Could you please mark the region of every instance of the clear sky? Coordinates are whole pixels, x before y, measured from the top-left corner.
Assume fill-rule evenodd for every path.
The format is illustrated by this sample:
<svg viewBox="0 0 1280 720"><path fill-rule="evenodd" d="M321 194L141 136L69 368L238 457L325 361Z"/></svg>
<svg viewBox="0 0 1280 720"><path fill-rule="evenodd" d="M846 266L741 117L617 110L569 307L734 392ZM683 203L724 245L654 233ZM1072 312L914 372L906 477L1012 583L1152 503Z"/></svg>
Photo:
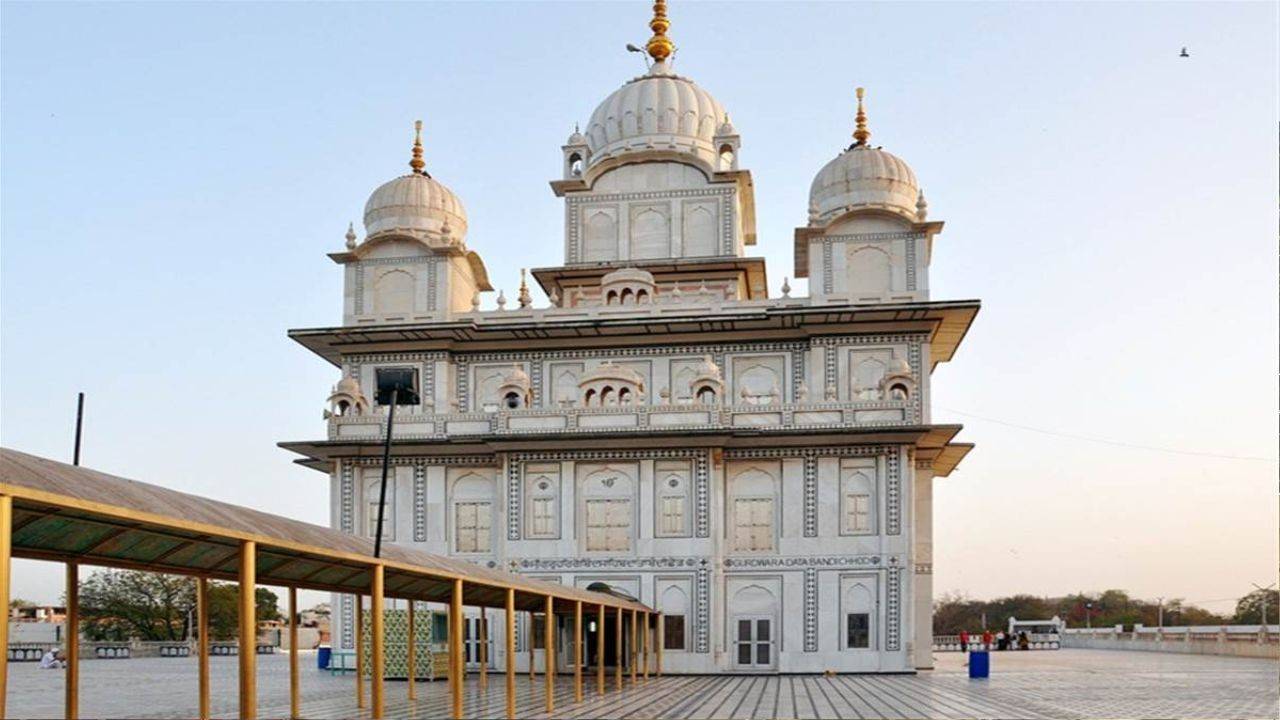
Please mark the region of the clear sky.
<svg viewBox="0 0 1280 720"><path fill-rule="evenodd" d="M931 218L947 221L931 261L933 299L981 298L985 306L955 359L934 374L935 420L963 422L978 450L936 487L935 588L983 597L1124 588L1145 596L1183 597L1217 610L1277 573L1277 7L1274 3L897 4L674 3L671 8L677 67L722 101L743 138L742 162L755 176L760 242L774 293L791 271L792 228L805 223L808 186L817 170L851 140L854 86L865 85L873 140L911 163L928 195ZM319 523L328 521L326 476L296 466L275 441L321 437L321 409L337 371L285 338L286 329L340 323L341 270L327 258L375 186L406 171L413 119L425 120L427 169L458 193L469 211L469 245L485 257L493 283L512 297L520 269L561 263L563 209L546 184L561 171L560 143L603 97L644 67L623 45L647 39L648 3L281 4L0 4L0 330L0 443L69 461L76 390L88 392L84 463L98 469ZM18 563L14 595L52 602L61 593L58 567ZM1248 458L1230 459L1104 445L1067 436Z"/></svg>

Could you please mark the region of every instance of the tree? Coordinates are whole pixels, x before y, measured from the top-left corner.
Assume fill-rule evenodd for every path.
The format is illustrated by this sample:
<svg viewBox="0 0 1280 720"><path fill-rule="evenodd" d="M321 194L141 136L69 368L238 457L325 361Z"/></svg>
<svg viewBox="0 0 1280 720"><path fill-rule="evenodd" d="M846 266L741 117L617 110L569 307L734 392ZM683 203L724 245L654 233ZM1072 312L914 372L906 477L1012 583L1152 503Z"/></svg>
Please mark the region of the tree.
<svg viewBox="0 0 1280 720"><path fill-rule="evenodd" d="M238 638L239 606L239 590L237 585L229 583L211 583L209 587L210 638L220 640ZM267 588L257 587L255 591L255 606L256 622L279 620L283 617L278 608L278 596Z"/></svg>
<svg viewBox="0 0 1280 720"><path fill-rule="evenodd" d="M1270 624L1275 624L1280 616L1280 590L1272 589L1267 590L1257 589L1247 594L1238 601L1233 618L1233 623L1250 625L1263 624L1262 612L1265 599L1266 619Z"/></svg>
<svg viewBox="0 0 1280 720"><path fill-rule="evenodd" d="M83 634L87 639L121 641L133 639L156 641L185 639L188 635L188 621L195 602L194 583L190 578L135 571L106 570L93 573L80 587L80 600Z"/></svg>
<svg viewBox="0 0 1280 720"><path fill-rule="evenodd" d="M1159 623L1160 603L1131 597L1126 591L1114 589L1099 593L1080 593L1054 598L1042 598L1029 595L1017 595L985 601L970 600L959 595L943 595L934 604L934 633L941 635L957 634L961 629L973 632L983 629L982 620L985 615L987 628L994 630L1006 628L1010 616L1025 620L1048 619L1056 615L1065 621L1069 627L1084 627L1087 622L1094 627L1109 627L1121 625L1131 629L1135 623L1153 627ZM1164 620L1166 625L1221 624L1228 622L1227 618L1198 607L1186 605L1180 598L1164 601ZM1280 608L1270 600L1268 606ZM1268 610L1273 619L1277 615Z"/></svg>
<svg viewBox="0 0 1280 720"><path fill-rule="evenodd" d="M90 640L124 641L134 639L149 641L178 641L195 635L192 626L196 612L196 582L193 578L137 571L106 570L94 573L81 584L80 595L83 636ZM211 639L235 639L238 635L238 586L230 583L209 583L209 618ZM276 593L260 587L255 590L256 622L282 619Z"/></svg>

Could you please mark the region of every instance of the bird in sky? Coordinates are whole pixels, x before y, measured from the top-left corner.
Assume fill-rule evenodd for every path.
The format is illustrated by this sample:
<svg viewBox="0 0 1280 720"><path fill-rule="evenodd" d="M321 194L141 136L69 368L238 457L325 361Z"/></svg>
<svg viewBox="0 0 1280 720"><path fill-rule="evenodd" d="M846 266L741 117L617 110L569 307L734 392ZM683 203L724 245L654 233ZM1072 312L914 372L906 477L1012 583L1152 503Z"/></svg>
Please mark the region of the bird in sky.
<svg viewBox="0 0 1280 720"><path fill-rule="evenodd" d="M1186 58L1190 57L1189 53L1186 47L1184 46L1181 50L1179 57Z"/></svg>

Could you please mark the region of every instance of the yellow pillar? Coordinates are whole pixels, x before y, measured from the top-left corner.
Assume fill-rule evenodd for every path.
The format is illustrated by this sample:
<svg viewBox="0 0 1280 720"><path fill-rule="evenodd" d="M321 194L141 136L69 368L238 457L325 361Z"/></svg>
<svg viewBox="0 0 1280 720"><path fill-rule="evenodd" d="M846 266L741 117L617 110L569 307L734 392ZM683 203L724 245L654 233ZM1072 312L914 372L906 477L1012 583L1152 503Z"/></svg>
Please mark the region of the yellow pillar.
<svg viewBox="0 0 1280 720"><path fill-rule="evenodd" d="M356 659L356 682L357 708L366 708L366 703L364 689L364 680L365 662L363 638L363 620L364 612L362 595L358 594L355 597L355 625L354 632Z"/></svg>
<svg viewBox="0 0 1280 720"><path fill-rule="evenodd" d="M603 695L605 690L605 628L606 608L602 603L598 609L598 624L596 632L597 658L597 695Z"/></svg>
<svg viewBox="0 0 1280 720"><path fill-rule="evenodd" d="M623 609L619 606L616 611L615 646L615 682L616 690L621 690L623 686L623 642L624 638L623 627Z"/></svg>
<svg viewBox="0 0 1280 720"><path fill-rule="evenodd" d="M416 699L416 681L417 677L416 660L415 606L415 601L409 599L408 604L407 629L407 640L408 644L406 661L407 671L407 696L411 701Z"/></svg>
<svg viewBox="0 0 1280 720"><path fill-rule="evenodd" d="M631 612L631 639L628 656L629 660L630 674L631 683L634 687L637 681L638 647L639 636L638 635L638 613L634 608Z"/></svg>
<svg viewBox="0 0 1280 720"><path fill-rule="evenodd" d="M297 621L298 621L297 592L296 587L288 587L289 626L289 638L290 656L289 660L290 686L290 716L295 720L301 717L300 702L300 682L298 636Z"/></svg>
<svg viewBox="0 0 1280 720"><path fill-rule="evenodd" d="M505 638L506 660L506 715L510 720L514 720L516 712L515 707L515 590L508 587L506 591L505 624L506 629Z"/></svg>
<svg viewBox="0 0 1280 720"><path fill-rule="evenodd" d="M479 684L481 690L487 690L487 664L488 658L487 653L488 631L486 610L483 605L480 610L479 650L478 655L480 669Z"/></svg>
<svg viewBox="0 0 1280 720"><path fill-rule="evenodd" d="M256 543L252 541L241 541L239 571L239 715L242 720L254 720L257 714L256 681Z"/></svg>
<svg viewBox="0 0 1280 720"><path fill-rule="evenodd" d="M210 688L209 655L210 644L209 631L208 580L201 576L197 580L197 622L198 642L197 646L198 664L198 703L199 707L198 712L199 720L210 720Z"/></svg>
<svg viewBox="0 0 1280 720"><path fill-rule="evenodd" d="M658 612L657 619L655 636L656 650L656 676L662 677L662 652L665 641L664 624L664 615Z"/></svg>
<svg viewBox="0 0 1280 720"><path fill-rule="evenodd" d="M575 634L574 647L575 702L581 703L583 699L582 674L583 652L582 646L584 637L582 624L583 620L583 604L580 600L575 602L575 617L574 630Z"/></svg>
<svg viewBox="0 0 1280 720"><path fill-rule="evenodd" d="M448 649L450 657L450 677L452 704L452 715L455 720L462 718L464 708L463 703L464 666L463 655L463 581L455 578L450 603Z"/></svg>
<svg viewBox="0 0 1280 720"><path fill-rule="evenodd" d="M384 636L384 588L385 566L378 564L373 567L371 587L371 636L372 656L371 677L372 719L379 720L383 717L385 710L384 681L385 671Z"/></svg>
<svg viewBox="0 0 1280 720"><path fill-rule="evenodd" d="M650 641L650 634L649 613L645 612L643 616L644 619L642 629L642 649L643 654L642 673L644 680L647 681L649 674L649 661L650 655L649 651Z"/></svg>
<svg viewBox="0 0 1280 720"><path fill-rule="evenodd" d="M555 626L554 603L553 597L549 595L545 597L544 649L545 665L544 671L545 681L545 703L546 711L549 715L554 712L554 697L556 668L555 653Z"/></svg>
<svg viewBox="0 0 1280 720"><path fill-rule="evenodd" d="M10 574L12 539L12 497L0 494L0 605L7 614L10 600ZM6 717L7 675L8 622L7 617L0 624L0 718Z"/></svg>
<svg viewBox="0 0 1280 720"><path fill-rule="evenodd" d="M66 619L65 623L66 651L65 696L64 711L66 720L76 720L78 716L79 644L79 634L78 563L68 562L66 566Z"/></svg>

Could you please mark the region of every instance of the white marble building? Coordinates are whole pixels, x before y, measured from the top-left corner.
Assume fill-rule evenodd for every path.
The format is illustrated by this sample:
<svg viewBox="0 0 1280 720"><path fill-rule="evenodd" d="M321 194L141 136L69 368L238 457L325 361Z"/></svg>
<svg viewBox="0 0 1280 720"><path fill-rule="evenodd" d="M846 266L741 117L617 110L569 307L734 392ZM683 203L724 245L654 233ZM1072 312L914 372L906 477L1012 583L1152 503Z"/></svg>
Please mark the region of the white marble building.
<svg viewBox="0 0 1280 720"><path fill-rule="evenodd" d="M365 208L363 239L349 230L345 249L330 255L346 275L342 325L293 331L290 336L338 368L323 440L281 443L330 478L333 527L373 535L388 392L395 381L412 384L415 403L397 408L385 540L579 586L605 581L665 613L664 664L666 672L908 672L931 665L932 484L953 470L972 446L952 441L961 427L930 422L931 370L952 357L979 308L978 301L931 301L927 284L932 244L943 223L927 220L924 195L906 162L870 144L860 93L854 141L815 174L806 223L794 232L795 276L809 278L809 296L768 297L764 261L749 254L757 243L753 186L737 131L718 100L672 67L664 4L657 3L649 71L610 94L562 147L563 175L550 185L565 207L564 265L532 270L551 305L535 308L524 284L496 310L479 311L481 294L493 291L483 263L470 243L462 201L426 171L416 142L410 172L374 190ZM352 598L335 598L335 646L352 647ZM517 666L526 666L528 629L521 619ZM495 636L489 658L502 668L502 641ZM593 663L596 649L589 633L586 658Z"/></svg>

